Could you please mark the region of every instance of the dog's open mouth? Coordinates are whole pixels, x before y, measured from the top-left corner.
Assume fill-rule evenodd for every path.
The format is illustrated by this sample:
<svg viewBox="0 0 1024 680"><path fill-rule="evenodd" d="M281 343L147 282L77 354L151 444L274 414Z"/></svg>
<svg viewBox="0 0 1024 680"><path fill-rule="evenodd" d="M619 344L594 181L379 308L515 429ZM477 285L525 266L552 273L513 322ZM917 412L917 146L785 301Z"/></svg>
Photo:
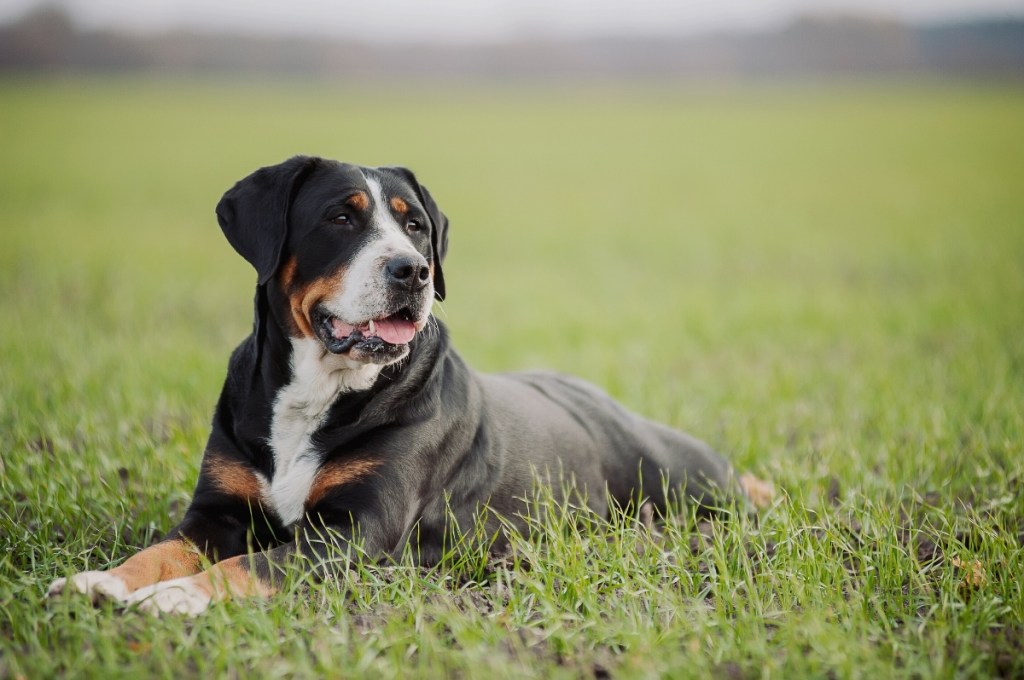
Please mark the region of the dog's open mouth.
<svg viewBox="0 0 1024 680"><path fill-rule="evenodd" d="M334 316L322 308L318 308L314 313L317 332L325 348L333 354L345 354L355 349L360 355L385 357L389 355L403 353L424 323L415 321L410 310L404 309L385 317L370 320L358 325L349 324Z"/></svg>

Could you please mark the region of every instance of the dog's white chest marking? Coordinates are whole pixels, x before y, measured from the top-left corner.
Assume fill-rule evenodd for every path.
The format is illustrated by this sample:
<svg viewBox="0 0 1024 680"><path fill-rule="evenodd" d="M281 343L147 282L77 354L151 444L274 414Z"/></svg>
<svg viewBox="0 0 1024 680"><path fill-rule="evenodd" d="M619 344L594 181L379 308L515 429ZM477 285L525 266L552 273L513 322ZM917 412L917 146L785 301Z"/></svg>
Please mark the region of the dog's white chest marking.
<svg viewBox="0 0 1024 680"><path fill-rule="evenodd" d="M275 463L274 474L263 494L282 522L289 525L301 520L304 512L304 504L324 454L313 445L312 437L322 424L331 406L341 393L369 389L382 369L379 365L353 363L343 357L326 354L319 342L312 338L292 339L292 381L280 390L274 403L270 441Z"/></svg>

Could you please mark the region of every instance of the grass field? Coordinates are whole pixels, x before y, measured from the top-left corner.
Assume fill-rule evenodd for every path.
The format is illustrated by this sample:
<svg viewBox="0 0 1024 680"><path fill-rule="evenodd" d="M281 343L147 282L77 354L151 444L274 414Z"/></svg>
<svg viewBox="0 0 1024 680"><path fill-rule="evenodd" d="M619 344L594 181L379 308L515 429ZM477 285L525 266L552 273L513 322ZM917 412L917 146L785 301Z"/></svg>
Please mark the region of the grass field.
<svg viewBox="0 0 1024 680"><path fill-rule="evenodd" d="M75 677L656 677L1023 677L1024 657L1024 90L940 85L865 85L688 90L607 88L490 90L85 80L41 82L0 81L0 678ZM343 582L261 602L227 602L195 620L159 619L68 598L44 602L46 585L67 572L114 565L173 526L188 502L228 354L250 328L253 273L222 239L212 212L221 192L250 170L300 152L414 168L452 220L452 245L446 265L449 299L440 311L463 354L480 370L551 367L595 380L636 410L694 433L781 489L778 502L755 523L738 518L696 525L683 516L653 537L633 522L604 526L589 519L542 527L518 543L513 560L484 564L468 559L425 573L407 565L355 568Z"/></svg>

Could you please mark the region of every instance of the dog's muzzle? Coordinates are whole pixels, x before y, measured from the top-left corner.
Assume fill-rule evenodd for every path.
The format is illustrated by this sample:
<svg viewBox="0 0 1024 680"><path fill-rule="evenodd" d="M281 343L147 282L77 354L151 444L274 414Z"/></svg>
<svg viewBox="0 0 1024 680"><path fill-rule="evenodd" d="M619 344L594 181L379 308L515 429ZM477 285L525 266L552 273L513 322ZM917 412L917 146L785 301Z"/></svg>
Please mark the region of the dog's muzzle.
<svg viewBox="0 0 1024 680"><path fill-rule="evenodd" d="M418 320L410 308L404 308L390 315L355 325L347 323L332 314L321 305L313 311L314 328L325 349L333 354L357 353L361 357L373 361L386 361L391 358L404 354L417 332L425 326L425 320Z"/></svg>

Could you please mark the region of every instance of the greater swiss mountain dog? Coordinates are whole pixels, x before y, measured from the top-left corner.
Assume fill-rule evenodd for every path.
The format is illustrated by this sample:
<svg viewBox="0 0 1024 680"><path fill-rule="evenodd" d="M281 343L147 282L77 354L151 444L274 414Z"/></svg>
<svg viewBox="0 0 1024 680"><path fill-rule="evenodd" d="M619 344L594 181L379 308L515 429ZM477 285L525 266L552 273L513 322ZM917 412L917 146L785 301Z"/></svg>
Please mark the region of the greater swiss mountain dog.
<svg viewBox="0 0 1024 680"><path fill-rule="evenodd" d="M672 498L706 505L717 492L763 501L766 489L750 476L735 480L730 465L702 442L631 413L595 387L572 377L546 373L484 375L469 369L450 344L446 327L431 314L433 300L446 296L442 267L448 244L448 220L410 170L399 167L368 168L301 155L254 172L227 191L215 210L226 239L257 271L254 329L231 356L194 495L183 520L166 538L110 570L82 572L51 584L50 596L69 590L132 604L151 612L197 614L214 601L233 596L270 596L281 584L284 565L299 552L312 570L338 562L314 559L358 536L366 553L381 558L400 555L408 545L420 563L436 563L453 531L470 526L481 516L497 547L503 543L502 526L521 526L527 500L538 477L571 481L552 484L556 499L570 492L605 517L609 501L626 506L641 494L660 511Z"/></svg>

